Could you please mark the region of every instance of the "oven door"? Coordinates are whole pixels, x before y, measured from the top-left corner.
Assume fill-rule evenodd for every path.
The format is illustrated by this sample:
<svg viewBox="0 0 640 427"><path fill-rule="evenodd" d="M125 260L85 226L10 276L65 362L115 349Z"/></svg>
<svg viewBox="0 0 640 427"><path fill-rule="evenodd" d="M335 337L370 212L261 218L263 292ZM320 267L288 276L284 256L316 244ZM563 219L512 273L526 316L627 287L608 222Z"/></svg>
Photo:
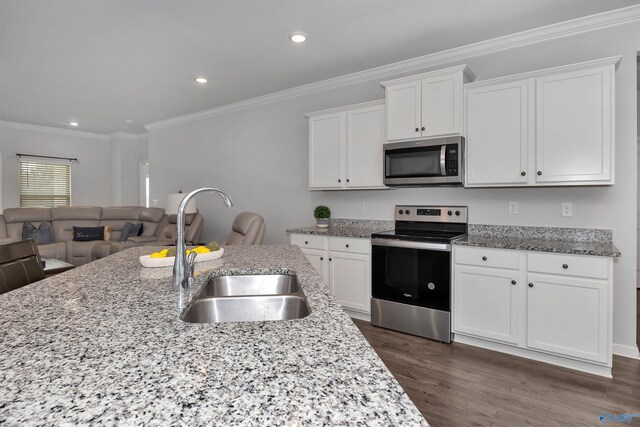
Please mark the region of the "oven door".
<svg viewBox="0 0 640 427"><path fill-rule="evenodd" d="M428 243L389 239L372 239L372 297L379 299L429 308L450 312L450 293L451 249L449 244Z"/></svg>

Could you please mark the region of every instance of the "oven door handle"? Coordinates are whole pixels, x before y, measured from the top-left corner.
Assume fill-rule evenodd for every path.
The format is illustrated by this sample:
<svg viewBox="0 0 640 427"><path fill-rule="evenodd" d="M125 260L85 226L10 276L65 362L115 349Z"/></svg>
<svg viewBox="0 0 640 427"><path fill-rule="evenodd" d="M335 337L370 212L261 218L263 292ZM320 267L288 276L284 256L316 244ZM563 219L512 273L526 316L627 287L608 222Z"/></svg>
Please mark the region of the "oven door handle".
<svg viewBox="0 0 640 427"><path fill-rule="evenodd" d="M443 176L447 176L446 165L446 145L443 144L441 147L440 158L440 163L441 175Z"/></svg>
<svg viewBox="0 0 640 427"><path fill-rule="evenodd" d="M400 240L392 239L387 239L375 238L371 240L371 245L374 246L395 247L399 248L416 249L430 250L439 251L451 251L451 245L443 243L436 243L420 242Z"/></svg>

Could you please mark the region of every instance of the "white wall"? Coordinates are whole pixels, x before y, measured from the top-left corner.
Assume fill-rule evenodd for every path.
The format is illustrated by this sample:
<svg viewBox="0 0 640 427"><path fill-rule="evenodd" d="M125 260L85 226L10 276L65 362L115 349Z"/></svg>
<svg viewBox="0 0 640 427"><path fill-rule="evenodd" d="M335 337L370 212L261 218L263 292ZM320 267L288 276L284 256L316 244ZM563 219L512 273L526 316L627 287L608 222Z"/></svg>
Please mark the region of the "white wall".
<svg viewBox="0 0 640 427"><path fill-rule="evenodd" d="M111 204L115 206L138 206L140 201L139 193L140 189L139 180L139 162L148 160L148 143L146 135L114 134L110 136L111 148L111 158L112 200Z"/></svg>
<svg viewBox="0 0 640 427"><path fill-rule="evenodd" d="M19 207L19 164L16 153L65 157L77 157L80 162L71 164L72 205L88 205L107 206L111 204L111 178L110 145L109 141L78 135L11 128L0 126L0 151L2 155L1 176L2 190L2 208Z"/></svg>
<svg viewBox="0 0 640 427"><path fill-rule="evenodd" d="M151 198L164 203L167 194L181 188L187 191L200 186L218 186L227 191L237 205L232 209L225 209L221 201L207 195L200 196L198 204L206 220L204 238L222 240L228 231L234 216L245 209L265 215L267 226L265 243L287 243L286 228L313 224L312 210L318 203L328 204L335 217L391 219L393 206L400 203L431 204L462 204L470 207L470 222L475 223L610 228L614 230L614 241L624 256L615 262L614 317L614 342L628 348L635 346L636 216L637 183L636 178L636 55L640 47L640 36L636 24L596 31L470 58L456 63L467 63L479 80L617 55L623 55L616 77L616 185L609 187L571 188L477 189L449 188L419 188L376 191L307 192L308 150L307 121L302 114L312 111L382 98L384 93L378 82L363 83L241 111L235 112L151 131L149 138L149 157L151 165ZM574 217L562 217L560 211L561 202L573 202ZM507 215L508 200L520 202L520 215ZM366 203L366 212L357 211L361 201Z"/></svg>

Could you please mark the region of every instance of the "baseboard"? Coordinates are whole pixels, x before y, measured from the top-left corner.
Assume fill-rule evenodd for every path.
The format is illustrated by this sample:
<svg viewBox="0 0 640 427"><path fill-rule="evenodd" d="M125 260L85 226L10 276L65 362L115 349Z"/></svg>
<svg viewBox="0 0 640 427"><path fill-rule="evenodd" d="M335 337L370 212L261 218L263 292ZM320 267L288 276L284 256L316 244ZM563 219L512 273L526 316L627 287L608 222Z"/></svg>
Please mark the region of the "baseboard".
<svg viewBox="0 0 640 427"><path fill-rule="evenodd" d="M640 352L637 346L630 346L618 344L614 343L612 349L613 354L619 356L640 360Z"/></svg>
<svg viewBox="0 0 640 427"><path fill-rule="evenodd" d="M370 322L371 320L370 314L365 313L354 310L349 309L347 308L343 308L343 309L350 317L365 321Z"/></svg>
<svg viewBox="0 0 640 427"><path fill-rule="evenodd" d="M611 368L607 366L599 365L539 352L519 347L512 346L463 335L456 333L454 343L460 343L474 346L509 354L515 356L555 365L562 367L579 371L608 378L612 378Z"/></svg>

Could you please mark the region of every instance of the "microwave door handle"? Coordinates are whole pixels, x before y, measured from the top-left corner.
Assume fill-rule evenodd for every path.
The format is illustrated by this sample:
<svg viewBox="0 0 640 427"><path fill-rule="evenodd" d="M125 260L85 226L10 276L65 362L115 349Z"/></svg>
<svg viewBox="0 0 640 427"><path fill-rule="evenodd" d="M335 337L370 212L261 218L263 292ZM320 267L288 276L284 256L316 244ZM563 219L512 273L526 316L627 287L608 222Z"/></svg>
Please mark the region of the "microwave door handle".
<svg viewBox="0 0 640 427"><path fill-rule="evenodd" d="M442 145L441 147L440 158L440 165L441 173L442 177L447 175L446 166L446 145Z"/></svg>

